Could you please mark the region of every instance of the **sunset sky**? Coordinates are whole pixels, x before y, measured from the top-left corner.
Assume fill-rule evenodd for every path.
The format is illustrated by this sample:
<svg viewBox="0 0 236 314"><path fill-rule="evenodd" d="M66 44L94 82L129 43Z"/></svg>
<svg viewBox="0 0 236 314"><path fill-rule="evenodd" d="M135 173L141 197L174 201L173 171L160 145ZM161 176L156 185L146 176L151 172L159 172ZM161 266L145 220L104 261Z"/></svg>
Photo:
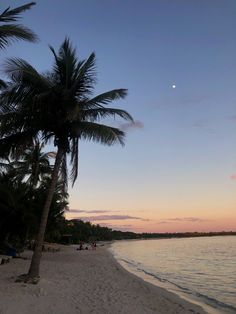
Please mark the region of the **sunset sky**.
<svg viewBox="0 0 236 314"><path fill-rule="evenodd" d="M80 144L79 176L74 188L69 190L71 211L67 214L67 218L78 218L108 226L115 229L145 232L211 231L236 230L236 0L71 0L65 1L39 0L31 10L23 14L22 23L32 28L39 36L41 40L38 44L16 43L1 53L1 64L6 57L17 56L25 59L41 71L50 69L53 59L48 44L57 49L67 35L71 38L80 58L87 58L92 51L96 52L98 79L96 94L115 88L127 88L129 92L125 100L113 103L113 107L125 109L134 117L135 122L132 126L118 121L112 124L120 127L127 132L126 144L123 148L119 146L107 147L90 142L84 142ZM2 0L0 6L1 12L10 5L14 7L22 5L27 1L10 1Z"/></svg>

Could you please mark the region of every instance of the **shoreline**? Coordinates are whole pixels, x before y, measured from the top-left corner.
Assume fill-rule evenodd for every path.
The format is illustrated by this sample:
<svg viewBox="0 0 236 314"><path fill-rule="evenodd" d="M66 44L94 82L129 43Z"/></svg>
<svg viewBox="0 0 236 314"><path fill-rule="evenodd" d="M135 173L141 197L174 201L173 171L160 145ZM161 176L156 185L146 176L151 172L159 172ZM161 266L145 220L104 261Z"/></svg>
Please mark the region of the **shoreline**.
<svg viewBox="0 0 236 314"><path fill-rule="evenodd" d="M180 299L197 306L201 308L203 312L203 313L212 314L220 314L220 312L212 307L197 300L175 290L173 290L165 284L160 281L154 279L147 275L146 275L144 279L144 276L140 276L138 272L134 271L124 262L119 260L113 253L111 248L113 243L112 241L111 243L107 244L106 248L111 255L112 257L119 265L121 267L130 274L141 280L146 283L148 283L155 287L157 287L164 290L169 293L180 298Z"/></svg>
<svg viewBox="0 0 236 314"><path fill-rule="evenodd" d="M139 278L145 282L147 282L154 286L158 287L165 290L170 293L175 295L184 300L192 304L194 304L201 307L206 313L211 314L221 314L220 311L211 306L204 303L197 299L198 298L191 297L186 294L182 292L172 288L170 284L169 285L160 281L161 280L155 279L150 275L142 273L142 275L137 271L136 270L132 270L128 265L128 264L121 260L119 260L110 250L110 252L113 257L125 270Z"/></svg>
<svg viewBox="0 0 236 314"><path fill-rule="evenodd" d="M182 281L182 287L180 285L173 283L170 276L162 280L159 276L154 269L150 270L146 267L145 269L145 262L141 267L142 259L134 261L131 259L137 259L131 255L122 254L122 249L117 251L115 244L112 248L112 244L120 241L113 241L108 249L120 265L130 273L133 274L142 280L150 283L155 286L159 287L189 302L199 306L208 314L231 314L235 313L235 307L228 304L223 301L219 301L213 296L212 298L206 295L192 291L186 288L182 288L184 285ZM127 240L122 240L122 242L127 242L140 241L139 239L137 240L129 239ZM161 239L149 239L152 240L163 240ZM141 261L141 264L136 261Z"/></svg>
<svg viewBox="0 0 236 314"><path fill-rule="evenodd" d="M45 313L56 314L99 313L114 314L119 313L152 314L156 313L161 314L172 314L176 313L183 314L188 313L202 314L207 313L199 306L189 302L181 298L175 294L145 281L123 268L108 249L107 245L97 247L98 250L78 251L72 246L61 246L61 252L47 252L43 253L41 268L41 279L38 285L31 285L20 283L15 283L14 280L18 275L27 272L32 252L26 251L21 255L28 260L18 259L13 259L11 262L0 267L0 314L12 314L17 312L22 314L26 314L30 313L35 314Z"/></svg>

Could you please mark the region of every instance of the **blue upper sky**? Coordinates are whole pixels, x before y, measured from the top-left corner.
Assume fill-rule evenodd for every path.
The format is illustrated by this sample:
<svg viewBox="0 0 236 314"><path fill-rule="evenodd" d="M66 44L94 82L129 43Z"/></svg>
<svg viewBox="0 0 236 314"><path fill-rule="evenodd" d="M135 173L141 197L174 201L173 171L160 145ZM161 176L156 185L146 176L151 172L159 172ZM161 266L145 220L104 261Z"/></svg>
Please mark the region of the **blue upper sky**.
<svg viewBox="0 0 236 314"><path fill-rule="evenodd" d="M38 0L36 6L23 14L22 23L32 28L39 36L41 40L38 44L16 43L1 53L1 60L9 56L23 57L41 71L49 70L53 60L47 44L58 48L65 36L69 37L77 48L78 56L85 59L92 51L96 51L97 61L98 82L96 92L100 92L121 87L128 88L129 94L126 99L113 105L127 110L136 120L136 127L131 128L127 127L126 148L114 147L109 148L90 143L81 144L79 179L71 193L71 208L89 210L115 211L127 215L149 218L142 230L159 231L158 219L197 217L216 222L206 228L218 229L232 226L225 224L221 225L219 220L236 221L236 216L233 212L236 204L235 195L236 182L230 178L236 171L236 0L120 0L48 1ZM11 1L1 0L0 9L22 5L26 1ZM123 228L136 230L137 222L132 220L125 225L117 218L117 224ZM190 225L191 229L204 229L204 225ZM173 230L171 225L165 224L166 231ZM109 220L111 226L116 224Z"/></svg>

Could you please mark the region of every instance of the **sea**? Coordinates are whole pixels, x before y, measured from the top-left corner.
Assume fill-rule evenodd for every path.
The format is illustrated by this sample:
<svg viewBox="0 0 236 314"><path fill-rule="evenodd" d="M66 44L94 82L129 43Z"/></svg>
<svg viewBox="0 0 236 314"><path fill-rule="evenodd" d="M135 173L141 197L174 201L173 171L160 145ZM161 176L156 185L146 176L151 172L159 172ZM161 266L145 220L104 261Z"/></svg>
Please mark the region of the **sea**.
<svg viewBox="0 0 236 314"><path fill-rule="evenodd" d="M200 305L209 313L236 313L236 236L213 236L211 237L183 238L157 239L147 240L127 240L117 241L112 244L110 248L111 252L121 265L129 271L140 277L144 280L173 292L183 298Z"/></svg>

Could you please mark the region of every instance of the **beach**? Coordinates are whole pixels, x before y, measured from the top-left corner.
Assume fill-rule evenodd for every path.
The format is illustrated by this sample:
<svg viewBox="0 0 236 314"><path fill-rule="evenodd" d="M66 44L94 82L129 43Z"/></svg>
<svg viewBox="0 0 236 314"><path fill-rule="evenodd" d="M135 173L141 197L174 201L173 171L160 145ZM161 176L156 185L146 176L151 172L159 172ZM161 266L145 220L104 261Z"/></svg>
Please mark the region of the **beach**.
<svg viewBox="0 0 236 314"><path fill-rule="evenodd" d="M182 299L176 295L161 288L144 281L122 268L107 249L107 246L99 247L95 250L91 250L77 251L74 246L61 246L60 252L44 252L41 264L41 279L38 285L34 285L14 282L17 276L27 272L29 266L31 253L30 251L26 251L21 255L27 259L13 259L7 264L0 266L0 314L13 314L17 313L24 314L37 314L41 313L60 314L90 313L113 314L119 313L148 314L156 313L161 314L178 313L183 314L187 313L198 314L206 313L198 306Z"/></svg>

